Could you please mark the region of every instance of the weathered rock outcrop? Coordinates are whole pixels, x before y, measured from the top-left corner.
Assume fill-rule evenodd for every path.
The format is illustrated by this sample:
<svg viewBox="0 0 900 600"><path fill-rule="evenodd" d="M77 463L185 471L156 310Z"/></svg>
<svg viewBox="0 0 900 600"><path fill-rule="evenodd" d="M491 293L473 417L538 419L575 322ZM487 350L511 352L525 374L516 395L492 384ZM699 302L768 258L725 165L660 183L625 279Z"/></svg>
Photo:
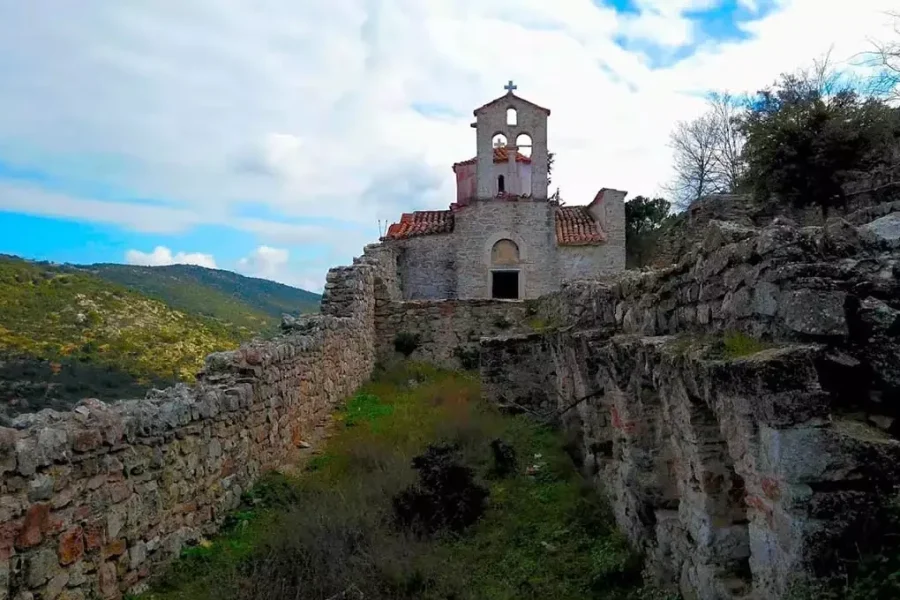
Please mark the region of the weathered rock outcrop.
<svg viewBox="0 0 900 600"><path fill-rule="evenodd" d="M866 224L831 219L824 227L802 227L781 219L764 228L712 221L702 242L668 269L627 275L611 282L580 282L540 301L539 318L555 326L547 332L482 340L482 373L486 398L562 424L571 438L572 453L608 494L622 530L648 554L651 569L660 581L678 587L686 597L703 599L783 598L795 580L835 572L870 518L900 482L900 444L896 420L900 413L900 258L889 208Z"/></svg>

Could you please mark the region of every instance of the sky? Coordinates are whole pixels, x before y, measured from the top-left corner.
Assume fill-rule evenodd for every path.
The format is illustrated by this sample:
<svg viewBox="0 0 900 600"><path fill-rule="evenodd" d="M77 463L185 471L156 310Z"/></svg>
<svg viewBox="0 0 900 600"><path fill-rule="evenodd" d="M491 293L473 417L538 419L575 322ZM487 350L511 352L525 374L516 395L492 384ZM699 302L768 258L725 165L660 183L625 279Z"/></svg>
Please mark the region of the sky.
<svg viewBox="0 0 900 600"><path fill-rule="evenodd" d="M63 263L120 262L151 265L186 263L228 269L320 292L328 267L347 263L404 211L447 208L455 197L452 163L475 156L472 109L503 94L506 81L515 80L518 95L550 109L549 150L556 153L553 180L568 205L587 204L602 186L629 191L629 196L659 194L670 177L669 133L677 122L700 115L709 91L753 92L829 51L838 66L850 68L876 39L888 39L895 0L419 0L78 0L0 0L0 252Z"/></svg>

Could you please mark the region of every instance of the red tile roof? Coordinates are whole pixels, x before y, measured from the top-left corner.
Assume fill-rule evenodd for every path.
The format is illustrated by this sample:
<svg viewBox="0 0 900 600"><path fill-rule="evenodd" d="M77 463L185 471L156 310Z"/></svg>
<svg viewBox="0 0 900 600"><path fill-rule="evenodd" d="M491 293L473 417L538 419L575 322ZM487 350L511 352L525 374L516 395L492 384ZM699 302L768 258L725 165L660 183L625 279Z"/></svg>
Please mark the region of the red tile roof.
<svg viewBox="0 0 900 600"><path fill-rule="evenodd" d="M452 232L454 227L454 217L452 211L448 210L441 211L418 211L411 213L403 213L400 222L390 225L383 239L404 239L427 235Z"/></svg>
<svg viewBox="0 0 900 600"><path fill-rule="evenodd" d="M572 207L558 207L555 212L555 225L557 244L563 246L597 245L606 242L606 236L592 217L585 206L574 206ZM422 236L454 232L454 219L453 210L442 211L419 211L403 214L399 223L391 224L382 240L399 240Z"/></svg>
<svg viewBox="0 0 900 600"><path fill-rule="evenodd" d="M601 230L598 223L593 219L585 206L573 206L571 207L560 207L556 209L555 223L557 241L558 245L597 245L606 241L606 236Z"/></svg>
<svg viewBox="0 0 900 600"><path fill-rule="evenodd" d="M504 102L508 102L511 97L517 99L517 100L544 112L545 114L549 116L551 112L549 109L540 106L522 98L510 92L489 102L474 110L473 114L477 116L479 112L497 103Z"/></svg>
<svg viewBox="0 0 900 600"><path fill-rule="evenodd" d="M508 147L495 147L494 150L494 158L493 156L494 163L504 163L508 161ZM531 157L522 154L516 151L516 162L525 163L531 163ZM477 157L472 158L461 162L454 163L453 167L475 164L477 161Z"/></svg>

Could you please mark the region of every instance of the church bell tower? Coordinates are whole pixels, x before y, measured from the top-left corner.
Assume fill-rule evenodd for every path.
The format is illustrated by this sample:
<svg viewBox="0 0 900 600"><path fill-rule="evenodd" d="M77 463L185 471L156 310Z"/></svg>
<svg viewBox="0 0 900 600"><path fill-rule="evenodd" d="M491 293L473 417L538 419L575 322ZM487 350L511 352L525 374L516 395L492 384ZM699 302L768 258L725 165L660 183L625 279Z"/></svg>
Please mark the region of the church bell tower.
<svg viewBox="0 0 900 600"><path fill-rule="evenodd" d="M547 121L551 111L513 94L517 87L511 80L504 88L508 93L474 110L476 120L472 125L476 130L477 149L476 192L477 199L486 200L502 195L525 197L535 200L548 200L548 172ZM520 155L531 151L528 170L520 168ZM495 156L498 151L506 156L506 165L495 165Z"/></svg>

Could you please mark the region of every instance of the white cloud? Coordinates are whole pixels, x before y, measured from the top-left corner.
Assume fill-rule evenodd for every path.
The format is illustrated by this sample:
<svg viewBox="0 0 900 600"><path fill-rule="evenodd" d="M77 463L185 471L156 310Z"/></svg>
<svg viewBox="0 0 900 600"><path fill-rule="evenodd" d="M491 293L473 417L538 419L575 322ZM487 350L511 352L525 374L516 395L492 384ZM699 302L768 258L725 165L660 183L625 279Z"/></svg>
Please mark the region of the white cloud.
<svg viewBox="0 0 900 600"><path fill-rule="evenodd" d="M268 279L310 291L321 293L324 287L326 269L334 264L327 261L290 261L290 250L262 245L255 249L247 256L240 259L237 263L237 270L246 275Z"/></svg>
<svg viewBox="0 0 900 600"><path fill-rule="evenodd" d="M693 41L694 29L692 22L678 13L666 14L652 10L638 14L625 16L622 21L621 32L627 39L647 41L666 47L678 47Z"/></svg>
<svg viewBox="0 0 900 600"><path fill-rule="evenodd" d="M217 268L215 260L211 254L178 252L174 254L170 249L164 246L156 246L153 251L148 253L133 249L128 250L125 255L125 262L128 264L146 266L162 266L176 264L181 264L196 265L209 268Z"/></svg>
<svg viewBox="0 0 900 600"><path fill-rule="evenodd" d="M270 279L274 279L278 276L283 274L282 270L287 266L290 252L286 249L281 249L262 245L255 249L249 256L242 258L238 261L238 268L243 272L258 277Z"/></svg>
<svg viewBox="0 0 900 600"><path fill-rule="evenodd" d="M701 38L684 11L711 7L716 0L639 0L640 16L621 15L593 0L407 0L270 1L263 12L253 0L131 3L84 0L78 3L55 3L53 20L37 2L0 2L0 159L27 169L52 169L60 181L73 178L101 189L124 189L129 197L166 199L168 206L137 205L93 199L83 184L78 195L46 191L33 185L0 183L0 208L111 223L146 232L173 233L203 224L227 225L255 235L259 243L277 247L316 243L330 246L342 263L377 236L377 219L395 219L405 210L446 207L455 198L450 164L475 154L470 110L501 94L506 79L515 78L521 96L552 109L549 143L557 155L553 178L570 204L588 202L600 186L627 189L632 195L657 193L669 176L668 134L676 121L696 116L704 107L699 94L708 90L752 91L830 49L838 60L868 48L867 38L889 34L887 15L897 0L858 0L852 3L815 0L780 0L773 14L745 26L752 39L723 43ZM656 70L641 52L625 50L615 42L619 36L653 42L665 51L691 40L701 45L695 54L674 65ZM236 207L256 201L271 218L254 217ZM338 231L322 217L352 223L352 229Z"/></svg>

